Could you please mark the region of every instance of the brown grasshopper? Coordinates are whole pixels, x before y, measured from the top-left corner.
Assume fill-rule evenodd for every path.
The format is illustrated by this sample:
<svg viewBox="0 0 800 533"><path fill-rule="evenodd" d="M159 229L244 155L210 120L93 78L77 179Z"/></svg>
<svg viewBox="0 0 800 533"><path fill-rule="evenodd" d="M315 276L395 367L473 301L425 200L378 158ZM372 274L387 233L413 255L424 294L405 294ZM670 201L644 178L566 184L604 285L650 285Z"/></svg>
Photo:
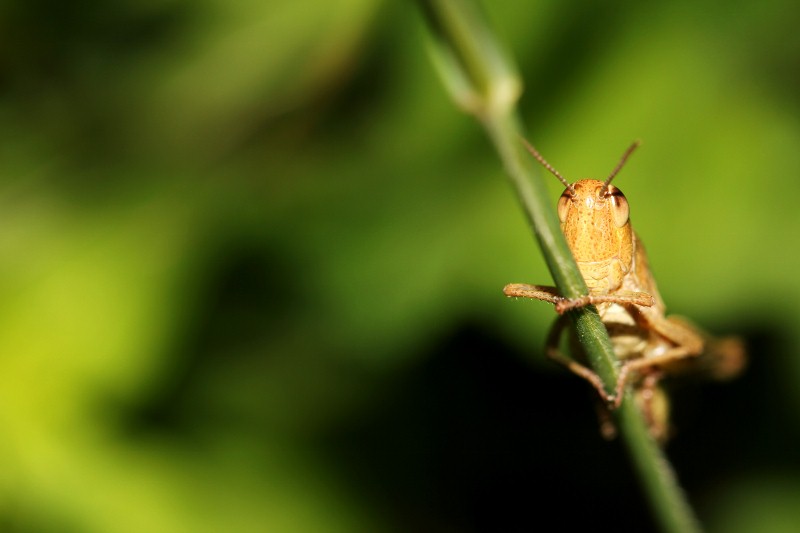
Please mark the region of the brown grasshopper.
<svg viewBox="0 0 800 533"><path fill-rule="evenodd" d="M724 379L737 374L744 364L745 356L742 343L735 338L714 339L684 319L665 315L665 305L659 293L649 267L644 247L631 226L628 199L611 182L639 143L635 142L627 150L609 177L604 182L587 178L570 184L529 144L523 140L528 151L567 187L558 201L557 211L566 240L589 290L589 294L573 300L560 296L554 287L523 284L509 284L503 289L506 296L533 298L553 303L559 315L547 336L546 355L590 382L610 408L615 409L622 403L626 383L635 384L634 396L642 406L653 434L662 440L666 434L666 401L657 385L662 375L688 370L704 369L714 377ZM584 364L578 348L576 358L567 357L559 349L561 335L567 324L565 311L592 304L596 306L621 366L614 394L608 394L599 376ZM702 359L696 359L703 353L712 355L713 363Z"/></svg>

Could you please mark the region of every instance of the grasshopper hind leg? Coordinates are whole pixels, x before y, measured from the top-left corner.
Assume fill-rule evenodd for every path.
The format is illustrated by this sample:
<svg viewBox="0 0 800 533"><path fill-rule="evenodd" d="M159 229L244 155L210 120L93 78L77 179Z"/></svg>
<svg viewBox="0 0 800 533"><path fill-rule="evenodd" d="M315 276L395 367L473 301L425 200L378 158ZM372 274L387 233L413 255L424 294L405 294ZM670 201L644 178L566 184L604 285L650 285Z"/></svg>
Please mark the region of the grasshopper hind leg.
<svg viewBox="0 0 800 533"><path fill-rule="evenodd" d="M670 411L669 399L659 382L663 374L655 370L643 377L633 390L633 398L643 415L650 434L659 444L664 445L671 435L671 427L669 423ZM601 436L607 440L613 440L618 434L617 427L611 414L612 405L598 401L596 404Z"/></svg>
<svg viewBox="0 0 800 533"><path fill-rule="evenodd" d="M670 436L671 427L669 423L670 413L670 406L668 397L659 382L664 373L656 369L644 375L641 381L634 389L634 398L644 417L651 435L655 440L662 444L666 442Z"/></svg>

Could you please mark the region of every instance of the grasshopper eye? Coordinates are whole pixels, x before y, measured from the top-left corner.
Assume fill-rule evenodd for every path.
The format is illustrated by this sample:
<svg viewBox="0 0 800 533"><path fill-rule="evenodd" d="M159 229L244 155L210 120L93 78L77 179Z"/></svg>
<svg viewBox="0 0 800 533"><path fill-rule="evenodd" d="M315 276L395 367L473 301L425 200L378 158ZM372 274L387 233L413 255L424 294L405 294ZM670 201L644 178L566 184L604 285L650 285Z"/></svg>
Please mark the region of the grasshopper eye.
<svg viewBox="0 0 800 533"><path fill-rule="evenodd" d="M629 204L623 193L617 188L611 185L606 193L606 196L611 204L615 225L618 227L622 227L628 222L629 216Z"/></svg>
<svg viewBox="0 0 800 533"><path fill-rule="evenodd" d="M557 208L557 213L559 218L562 223L565 222L567 214L569 207L569 203L572 199L572 195L568 188L561 196L558 201Z"/></svg>

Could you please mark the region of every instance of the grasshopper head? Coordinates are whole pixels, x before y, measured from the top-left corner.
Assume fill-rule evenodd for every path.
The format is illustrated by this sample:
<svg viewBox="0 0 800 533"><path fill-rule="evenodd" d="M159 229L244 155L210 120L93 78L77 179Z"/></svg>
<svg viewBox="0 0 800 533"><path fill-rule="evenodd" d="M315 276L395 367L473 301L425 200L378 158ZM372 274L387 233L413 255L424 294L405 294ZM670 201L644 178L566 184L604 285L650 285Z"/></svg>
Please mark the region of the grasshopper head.
<svg viewBox="0 0 800 533"><path fill-rule="evenodd" d="M566 188L558 202L558 213L564 235L578 264L604 262L626 256L625 252L632 244L632 231L629 219L629 205L623 193L617 187L597 180L585 179L577 182Z"/></svg>
<svg viewBox="0 0 800 533"><path fill-rule="evenodd" d="M525 147L543 166L557 177L566 187L558 202L558 213L564 235L587 285L591 292L607 293L620 288L633 263L633 233L629 220L629 205L623 193L611 183L639 142L635 142L628 148L611 174L604 182L588 179L569 184L538 152L533 146L523 139Z"/></svg>

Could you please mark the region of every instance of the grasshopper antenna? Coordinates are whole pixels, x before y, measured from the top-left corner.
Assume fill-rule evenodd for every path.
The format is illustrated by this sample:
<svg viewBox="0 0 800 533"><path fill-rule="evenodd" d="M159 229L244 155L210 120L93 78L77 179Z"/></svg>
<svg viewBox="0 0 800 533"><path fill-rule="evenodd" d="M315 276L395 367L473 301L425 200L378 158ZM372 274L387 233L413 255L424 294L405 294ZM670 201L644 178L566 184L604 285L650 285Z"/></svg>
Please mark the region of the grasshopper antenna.
<svg viewBox="0 0 800 533"><path fill-rule="evenodd" d="M527 140L521 137L522 142L526 148L536 160L556 177L564 185L571 195L575 195L575 188L553 168L541 155Z"/></svg>
<svg viewBox="0 0 800 533"><path fill-rule="evenodd" d="M617 175L624 165L629 157L636 148L641 144L641 140L636 140L630 145L623 155L621 159L610 175L603 184L600 193L603 197L607 192L609 186L614 177Z"/></svg>

